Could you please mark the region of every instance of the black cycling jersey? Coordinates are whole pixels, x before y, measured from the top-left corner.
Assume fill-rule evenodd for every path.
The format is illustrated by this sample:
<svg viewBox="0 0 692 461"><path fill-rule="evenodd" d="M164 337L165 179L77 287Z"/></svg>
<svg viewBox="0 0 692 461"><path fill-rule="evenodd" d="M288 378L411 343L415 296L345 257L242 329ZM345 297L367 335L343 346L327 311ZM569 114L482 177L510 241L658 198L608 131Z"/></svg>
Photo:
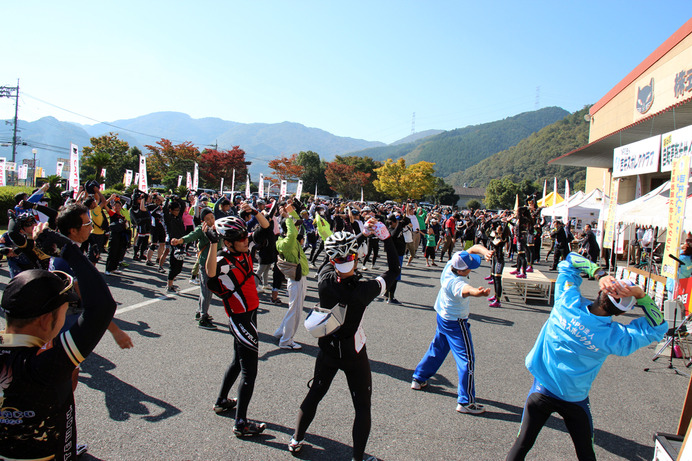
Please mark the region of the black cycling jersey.
<svg viewBox="0 0 692 461"><path fill-rule="evenodd" d="M391 237L384 240L384 248L387 255L388 265L388 270L382 275L373 280L361 280L358 274L343 280L340 279L332 264L327 264L322 267L318 276L318 289L321 308L330 309L339 304L347 305L347 311L344 323L334 334L320 338L318 342L320 348L329 356L340 359L354 359L360 351L356 346L356 336L366 308L370 302L380 295L396 280L400 272L399 261L393 240Z"/></svg>
<svg viewBox="0 0 692 461"><path fill-rule="evenodd" d="M68 245L62 255L79 279L81 296L84 311L72 327L46 343L37 337L26 335L0 333L0 441L0 459L50 459L71 460L76 459L76 435L74 399L72 387L72 372L97 345L112 319L116 305L105 282L96 269L75 245Z"/></svg>

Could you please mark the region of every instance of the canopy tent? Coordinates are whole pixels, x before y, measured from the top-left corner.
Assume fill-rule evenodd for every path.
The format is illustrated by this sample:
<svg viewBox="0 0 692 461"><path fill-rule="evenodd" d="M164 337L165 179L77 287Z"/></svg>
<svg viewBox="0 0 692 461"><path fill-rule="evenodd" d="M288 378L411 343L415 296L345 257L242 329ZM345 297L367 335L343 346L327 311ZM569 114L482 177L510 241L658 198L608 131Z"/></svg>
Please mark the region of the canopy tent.
<svg viewBox="0 0 692 461"><path fill-rule="evenodd" d="M579 191L583 196L579 199L574 201L570 200L568 205L564 206L568 209L568 215L569 219L575 218L580 219L587 224L597 221L601 210L603 206L608 207L609 203L609 197L605 196L600 189L593 189L590 193L585 195ZM559 207L564 204L559 204L558 207Z"/></svg>
<svg viewBox="0 0 692 461"><path fill-rule="evenodd" d="M561 202L565 199L554 191L546 195L545 199L541 199L537 201L537 207L546 207L553 206Z"/></svg>
<svg viewBox="0 0 692 461"><path fill-rule="evenodd" d="M567 200L563 200L556 205L541 209L542 216L547 217L553 217L560 218L564 223L568 218L566 211L571 209L572 205L577 203L581 201L584 197L584 193L582 191L578 191L577 193L573 195ZM571 210L568 216L572 217Z"/></svg>
<svg viewBox="0 0 692 461"><path fill-rule="evenodd" d="M667 227L668 217L668 201L670 189L670 180L659 186L659 187L632 201L617 205L615 212L615 222L621 222L627 224L633 224L641 226L649 226L663 228Z"/></svg>

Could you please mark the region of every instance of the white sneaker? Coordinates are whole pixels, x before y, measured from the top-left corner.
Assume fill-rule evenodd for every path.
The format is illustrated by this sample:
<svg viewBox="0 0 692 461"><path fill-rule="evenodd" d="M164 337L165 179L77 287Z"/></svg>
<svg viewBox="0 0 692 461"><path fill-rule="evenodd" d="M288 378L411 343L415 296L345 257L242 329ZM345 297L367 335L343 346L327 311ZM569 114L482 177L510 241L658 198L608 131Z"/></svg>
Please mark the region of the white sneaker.
<svg viewBox="0 0 692 461"><path fill-rule="evenodd" d="M485 412L484 406L476 403L470 403L465 405L459 404L457 406L456 411L461 413L477 415Z"/></svg>
<svg viewBox="0 0 692 461"><path fill-rule="evenodd" d="M366 271L369 269L364 265L361 267L361 271Z"/></svg>
<svg viewBox="0 0 692 461"><path fill-rule="evenodd" d="M291 342L291 343L284 345L278 346L282 349L291 350L298 350L302 349L302 346L294 342Z"/></svg>
<svg viewBox="0 0 692 461"><path fill-rule="evenodd" d="M200 281L199 278L191 278L189 281L190 284L195 285L200 285Z"/></svg>
<svg viewBox="0 0 692 461"><path fill-rule="evenodd" d="M304 440L298 441L291 437L291 439L288 445L288 448L289 452L297 454L301 452L302 448L303 448Z"/></svg>

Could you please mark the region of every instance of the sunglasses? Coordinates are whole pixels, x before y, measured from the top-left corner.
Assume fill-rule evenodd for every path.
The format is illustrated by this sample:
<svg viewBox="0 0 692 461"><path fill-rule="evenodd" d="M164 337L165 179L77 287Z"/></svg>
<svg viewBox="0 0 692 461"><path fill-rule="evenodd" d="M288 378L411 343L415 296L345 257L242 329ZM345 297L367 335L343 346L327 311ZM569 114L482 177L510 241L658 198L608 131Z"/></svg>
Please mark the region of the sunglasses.
<svg viewBox="0 0 692 461"><path fill-rule="evenodd" d="M356 253L352 253L347 256L342 258L342 257L333 258L332 261L333 261L337 264L341 264L353 261L357 259L357 255Z"/></svg>
<svg viewBox="0 0 692 461"><path fill-rule="evenodd" d="M248 240L248 236L247 234L243 236L231 239L226 239L227 241L232 242L243 242Z"/></svg>
<svg viewBox="0 0 692 461"><path fill-rule="evenodd" d="M56 275L62 280L64 284L64 288L60 292L45 303L44 302L44 306L53 304L55 301L65 294L69 292L73 288L74 284L74 278L70 275L64 272L55 270L50 272Z"/></svg>

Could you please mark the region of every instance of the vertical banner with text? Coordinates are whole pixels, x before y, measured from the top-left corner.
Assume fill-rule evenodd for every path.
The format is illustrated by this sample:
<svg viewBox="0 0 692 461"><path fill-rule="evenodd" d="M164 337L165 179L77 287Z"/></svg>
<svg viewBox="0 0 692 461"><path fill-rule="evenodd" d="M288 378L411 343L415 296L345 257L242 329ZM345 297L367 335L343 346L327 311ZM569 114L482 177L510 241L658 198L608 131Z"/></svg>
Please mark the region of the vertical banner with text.
<svg viewBox="0 0 692 461"><path fill-rule="evenodd" d="M79 188L80 179L79 176L79 149L77 145L71 143L70 152L70 158L69 181L69 189L73 190L73 194L76 199L77 192Z"/></svg>
<svg viewBox="0 0 692 461"><path fill-rule="evenodd" d="M220 183L220 188L219 193L221 194L223 193L224 179L222 176Z"/></svg>
<svg viewBox="0 0 692 461"><path fill-rule="evenodd" d="M58 161L56 165L56 176L62 176L62 174L64 166L64 162Z"/></svg>
<svg viewBox="0 0 692 461"><path fill-rule="evenodd" d="M5 171L6 163L6 158L4 157L0 157L0 187L3 187L7 185L6 182L6 176Z"/></svg>
<svg viewBox="0 0 692 461"><path fill-rule="evenodd" d="M301 194L302 196L303 185L303 181L299 179L296 191L296 199L297 197L300 201Z"/></svg>
<svg viewBox="0 0 692 461"><path fill-rule="evenodd" d="M285 180L281 180L280 187L280 198L284 198L286 196L287 192L287 181Z"/></svg>
<svg viewBox="0 0 692 461"><path fill-rule="evenodd" d="M183 175L178 175L177 185L178 189L180 187L182 183Z"/></svg>
<svg viewBox="0 0 692 461"><path fill-rule="evenodd" d="M195 163L194 167L194 171L192 183L192 190L196 192L199 186L199 167L198 163Z"/></svg>
<svg viewBox="0 0 692 461"><path fill-rule="evenodd" d="M672 167L670 191L668 206L668 224L666 234L666 241L661 273L662 276L677 279L678 263L668 255L679 256L680 240L687 199L688 184L690 173L690 156L681 156L674 160Z"/></svg>
<svg viewBox="0 0 692 461"><path fill-rule="evenodd" d="M249 172L246 176L246 182L245 197L249 199L251 196L250 185L250 181Z"/></svg>
<svg viewBox="0 0 692 461"><path fill-rule="evenodd" d="M259 176L259 183L258 192L259 198L264 198L265 194L264 179L264 177L263 173L260 173Z"/></svg>
<svg viewBox="0 0 692 461"><path fill-rule="evenodd" d="M143 192L148 193L147 171L146 162L146 158L142 154L140 157L139 179L138 188Z"/></svg>
<svg viewBox="0 0 692 461"><path fill-rule="evenodd" d="M125 173L125 178L124 183L126 188L130 187L130 186L132 183L133 175L133 171L131 170L126 170Z"/></svg>
<svg viewBox="0 0 692 461"><path fill-rule="evenodd" d="M100 189L101 191L105 191L105 183L106 173L107 171L104 167L102 170L101 168L101 172L100 176L103 178L103 183L100 184Z"/></svg>
<svg viewBox="0 0 692 461"><path fill-rule="evenodd" d="M619 180L613 177L611 184L611 194L606 221L604 235L603 248L613 249L613 242L615 238L615 209L617 205L619 190Z"/></svg>
<svg viewBox="0 0 692 461"><path fill-rule="evenodd" d="M192 176L190 172L186 172L186 187L190 192L192 189L192 184L193 186L192 180Z"/></svg>

